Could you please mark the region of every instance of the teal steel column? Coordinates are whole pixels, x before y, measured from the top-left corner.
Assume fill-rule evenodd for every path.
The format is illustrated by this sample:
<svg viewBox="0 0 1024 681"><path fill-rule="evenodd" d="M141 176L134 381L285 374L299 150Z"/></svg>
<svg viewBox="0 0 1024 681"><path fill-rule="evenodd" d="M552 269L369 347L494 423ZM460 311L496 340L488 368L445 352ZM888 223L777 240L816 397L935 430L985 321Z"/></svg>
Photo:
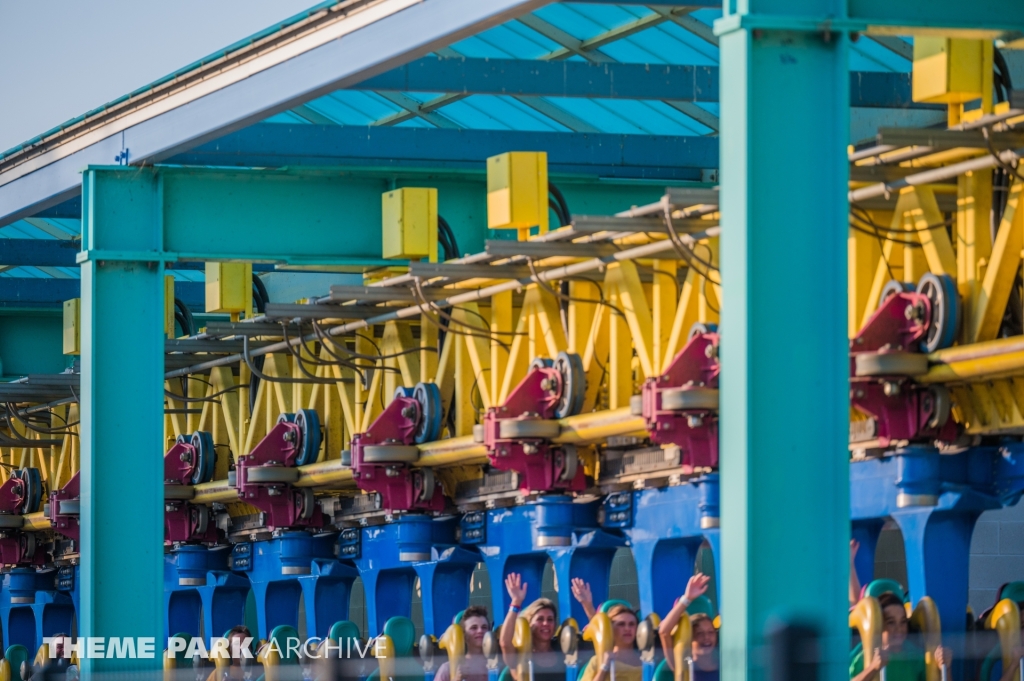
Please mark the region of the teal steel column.
<svg viewBox="0 0 1024 681"><path fill-rule="evenodd" d="M726 0L726 15L715 24L721 47L721 265L723 277L721 415L722 659L724 681L765 678L766 655L755 653L764 643L765 626L774 618L812 622L822 633L823 679L846 679L849 512L847 334L846 330L847 242L848 36L827 31L828 19L844 17L843 0Z"/></svg>
<svg viewBox="0 0 1024 681"><path fill-rule="evenodd" d="M159 252L161 244L158 178L152 174L120 175L88 169L83 180L83 248L94 255L81 265L82 299L81 489L82 513L79 637L152 637L156 656L150 659L83 659L84 673L159 669L165 641L163 630L163 406L163 263L119 260L117 252Z"/></svg>

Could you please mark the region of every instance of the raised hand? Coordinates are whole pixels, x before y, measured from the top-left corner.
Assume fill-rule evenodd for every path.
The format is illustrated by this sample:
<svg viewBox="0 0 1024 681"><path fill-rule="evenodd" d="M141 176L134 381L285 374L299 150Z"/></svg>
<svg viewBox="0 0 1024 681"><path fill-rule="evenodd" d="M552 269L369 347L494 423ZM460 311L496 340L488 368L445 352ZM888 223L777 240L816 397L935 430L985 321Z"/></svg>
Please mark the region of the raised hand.
<svg viewBox="0 0 1024 681"><path fill-rule="evenodd" d="M701 596L707 591L710 580L709 576L699 573L695 573L688 581L684 594L684 598L691 603L697 598Z"/></svg>
<svg viewBox="0 0 1024 681"><path fill-rule="evenodd" d="M578 602L585 606L594 604L593 603L592 593L589 584L580 578L573 578L571 582L571 590L573 595Z"/></svg>
<svg viewBox="0 0 1024 681"><path fill-rule="evenodd" d="M512 605L518 607L522 605L526 597L528 584L522 582L520 573L510 573L505 580L506 589L512 601Z"/></svg>
<svg viewBox="0 0 1024 681"><path fill-rule="evenodd" d="M851 539L850 544L850 558L851 564L853 563L860 546L859 542L855 539Z"/></svg>

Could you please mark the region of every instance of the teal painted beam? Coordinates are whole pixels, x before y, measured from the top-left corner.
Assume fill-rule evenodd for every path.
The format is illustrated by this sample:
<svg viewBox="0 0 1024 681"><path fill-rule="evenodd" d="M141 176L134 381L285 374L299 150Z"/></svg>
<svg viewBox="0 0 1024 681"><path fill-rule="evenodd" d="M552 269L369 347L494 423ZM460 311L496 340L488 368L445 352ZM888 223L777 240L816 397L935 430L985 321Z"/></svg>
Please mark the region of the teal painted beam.
<svg viewBox="0 0 1024 681"><path fill-rule="evenodd" d="M721 36L721 264L723 283L721 396L722 660L724 681L765 680L767 655L759 655L767 625L774 619L812 623L820 632L821 679L836 681L846 677L848 651L847 600L849 522L848 439L846 193L845 145L848 134L848 36L834 33L826 41L821 33L738 28L728 23L716 26ZM747 9L769 23L785 25L788 12L833 13L841 3L828 0L805 0L801 3L749 0Z"/></svg>
<svg viewBox="0 0 1024 681"><path fill-rule="evenodd" d="M58 308L50 310L14 309L0 309L0 380L8 380L31 374L50 374L62 372L74 358L64 356L62 339L63 321L62 311Z"/></svg>
<svg viewBox="0 0 1024 681"><path fill-rule="evenodd" d="M81 355L81 496L82 500L80 637L153 637L157 656L152 659L82 659L84 677L110 672L158 671L161 667L160 652L165 646L163 627L163 371L164 267L160 261L140 262L88 260L82 264ZM83 243L89 248L159 252L158 179L150 172L130 181L87 173L83 183ZM124 323L129 310L132 323Z"/></svg>
<svg viewBox="0 0 1024 681"><path fill-rule="evenodd" d="M160 260L167 261L211 258L245 259L301 265L385 265L381 258L381 194L398 186L437 187L439 212L451 224L463 253L483 251L484 239L493 237L486 227L486 181L483 173L456 177L405 176L399 179L382 174L365 174L341 171L281 171L157 166L143 169L112 167L89 170L131 184L157 182L161 192ZM666 183L565 178L558 182L574 214L610 214L626 206L657 201L663 195ZM119 254L107 254L104 258L127 258L134 249L122 247ZM151 256L142 249L133 256L143 261Z"/></svg>

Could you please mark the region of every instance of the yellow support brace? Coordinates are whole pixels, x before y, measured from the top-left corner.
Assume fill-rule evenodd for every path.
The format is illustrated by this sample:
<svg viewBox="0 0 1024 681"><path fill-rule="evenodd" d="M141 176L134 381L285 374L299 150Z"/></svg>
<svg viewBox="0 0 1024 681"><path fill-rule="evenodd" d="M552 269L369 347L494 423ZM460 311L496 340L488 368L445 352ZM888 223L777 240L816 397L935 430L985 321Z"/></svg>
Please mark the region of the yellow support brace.
<svg viewBox="0 0 1024 681"><path fill-rule="evenodd" d="M646 300L635 263L629 261L609 265L605 280L609 293L617 298L620 308L625 316L625 320L632 334L633 343L644 377L651 377L657 373L656 364L653 354L653 324L649 307Z"/></svg>
<svg viewBox="0 0 1024 681"><path fill-rule="evenodd" d="M654 372L660 375L664 366L663 361L671 335L675 309L679 295L679 288L677 282L677 262L673 260L655 260L652 267L654 276L651 286L652 343L652 358Z"/></svg>
<svg viewBox="0 0 1024 681"><path fill-rule="evenodd" d="M964 307L963 318L967 320L976 319L984 274L992 253L992 242L990 224L992 185L992 170L968 172L958 178L957 222L956 226L957 248L957 276L958 288ZM965 324L963 343L975 342L973 325Z"/></svg>
<svg viewBox="0 0 1024 681"><path fill-rule="evenodd" d="M513 294L510 290L494 295L491 300L490 331L493 337L490 343L490 382L489 395L495 397L500 395L502 382L508 362L513 338Z"/></svg>
<svg viewBox="0 0 1024 681"><path fill-rule="evenodd" d="M972 338L974 342L994 339L997 334L1021 259L1021 250L1024 245L1024 211L1019 210L1023 183L1018 181L1013 183L997 234L990 262L978 295L974 318L970 326L973 331Z"/></svg>

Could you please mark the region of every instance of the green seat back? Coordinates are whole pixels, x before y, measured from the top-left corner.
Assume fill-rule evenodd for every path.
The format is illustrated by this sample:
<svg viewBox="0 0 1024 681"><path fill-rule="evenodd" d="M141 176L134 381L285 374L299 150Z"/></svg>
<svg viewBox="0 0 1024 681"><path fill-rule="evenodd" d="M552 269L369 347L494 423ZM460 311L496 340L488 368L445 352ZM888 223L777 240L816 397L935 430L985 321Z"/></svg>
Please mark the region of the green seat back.
<svg viewBox="0 0 1024 681"><path fill-rule="evenodd" d="M173 658L176 662L175 667L180 667L182 661L186 660L186 653L192 639L191 635L187 633L177 633L172 638L181 639L185 641L185 646L183 650L173 652Z"/></svg>
<svg viewBox="0 0 1024 681"><path fill-rule="evenodd" d="M288 650L288 638L299 640L299 635L295 628L288 625L280 625L272 630L268 639L268 644L271 640L276 642L276 646L281 652L280 665L293 665L298 664L298 656L294 647Z"/></svg>
<svg viewBox="0 0 1024 681"><path fill-rule="evenodd" d="M361 640L361 633L359 627L353 622L346 620L341 620L332 625L327 636L333 641L343 644L343 649L347 650L345 642L349 640L357 641Z"/></svg>
<svg viewBox="0 0 1024 681"><path fill-rule="evenodd" d="M886 593L891 593L904 602L908 600L904 588L896 581L889 579L877 579L868 584L863 595L878 598Z"/></svg>
<svg viewBox="0 0 1024 681"><path fill-rule="evenodd" d="M15 644L8 647L5 656L11 667L12 678L20 679L21 669L22 663L31 659L28 649L24 646L20 644Z"/></svg>
<svg viewBox="0 0 1024 681"><path fill-rule="evenodd" d="M461 624L464 618L465 610L462 610L455 615L452 622L454 624Z"/></svg>
<svg viewBox="0 0 1024 681"><path fill-rule="evenodd" d="M988 654L984 660L980 670L979 681L993 681L993 679L999 677L993 677L993 671L996 663L999 663L1001 668L1001 645L997 643Z"/></svg>
<svg viewBox="0 0 1024 681"><path fill-rule="evenodd" d="M512 681L511 672L510 667L505 666L502 670L499 675L498 681Z"/></svg>
<svg viewBox="0 0 1024 681"><path fill-rule="evenodd" d="M687 608L688 615L704 614L713 619L716 615L712 601L705 595L701 595L695 599Z"/></svg>
<svg viewBox="0 0 1024 681"><path fill-rule="evenodd" d="M409 618L402 616L398 616L388 619L383 628L383 633L388 635L391 639L394 646L396 657L402 657L411 655L415 641L415 627L413 623Z"/></svg>
<svg viewBox="0 0 1024 681"><path fill-rule="evenodd" d="M674 681L674 673L669 667L666 660L663 658L656 668L653 677L653 681Z"/></svg>
<svg viewBox="0 0 1024 681"><path fill-rule="evenodd" d="M1024 581L1015 581L1006 585L1001 592L1000 599L1009 599L1019 603L1024 601Z"/></svg>
<svg viewBox="0 0 1024 681"><path fill-rule="evenodd" d="M620 599L610 599L601 604L600 608L600 612L607 613L612 608L618 605L621 605L632 611L633 609L632 605L627 601Z"/></svg>

